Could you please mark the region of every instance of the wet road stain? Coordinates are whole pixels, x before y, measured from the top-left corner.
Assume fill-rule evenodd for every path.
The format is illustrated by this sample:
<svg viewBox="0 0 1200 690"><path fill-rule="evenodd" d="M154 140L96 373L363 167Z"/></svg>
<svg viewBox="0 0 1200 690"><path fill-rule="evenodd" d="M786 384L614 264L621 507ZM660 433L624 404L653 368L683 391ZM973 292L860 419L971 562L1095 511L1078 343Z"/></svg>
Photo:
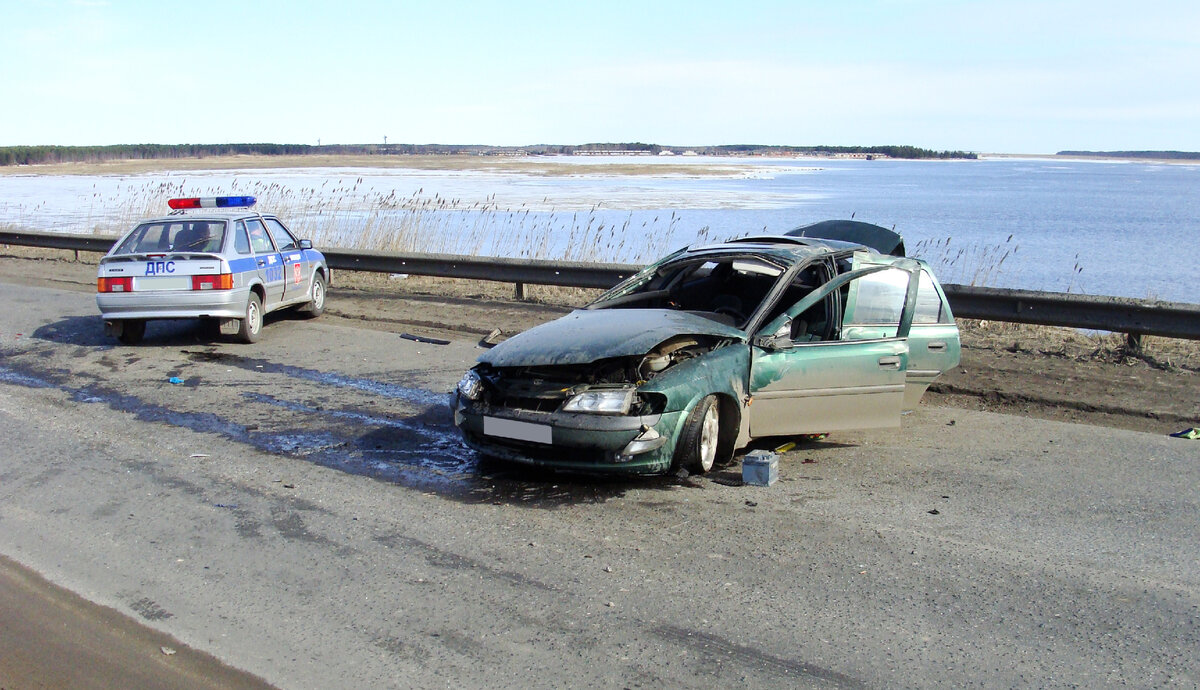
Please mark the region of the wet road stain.
<svg viewBox="0 0 1200 690"><path fill-rule="evenodd" d="M341 471L424 490L467 503L493 503L547 509L577 504L600 503L624 495L629 489L678 489L677 483L665 478L614 479L556 473L508 465L483 458L465 446L450 421L444 394L235 356L210 356L208 352L200 359L292 376L319 383L331 383L407 402L427 401L410 416L390 416L351 408L331 409L259 393L242 392L248 402L270 406L315 419L301 428L262 430L255 424L241 424L217 413L175 410L99 384L72 385L72 373L62 370L40 370L23 365L0 366L0 382L32 388L53 388L65 392L78 403L99 404L134 415L141 421L162 423L200 433L213 433L264 452L296 458Z"/></svg>
<svg viewBox="0 0 1200 690"><path fill-rule="evenodd" d="M276 363L265 359L251 358L220 352L200 352L184 350L184 354L194 361L218 363L254 372L279 374L320 384L353 389L387 398L423 405L446 405L447 393L438 393L422 389L407 387L395 384L348 376L332 372L327 372L291 365Z"/></svg>

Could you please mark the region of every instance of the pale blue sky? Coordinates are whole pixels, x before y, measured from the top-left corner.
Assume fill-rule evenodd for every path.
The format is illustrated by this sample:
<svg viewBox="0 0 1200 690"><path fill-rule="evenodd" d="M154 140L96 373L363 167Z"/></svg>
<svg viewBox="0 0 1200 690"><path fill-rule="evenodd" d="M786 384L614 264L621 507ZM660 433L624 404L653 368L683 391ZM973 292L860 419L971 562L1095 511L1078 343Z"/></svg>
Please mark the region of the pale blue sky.
<svg viewBox="0 0 1200 690"><path fill-rule="evenodd" d="M572 2L358 1L263 2L139 0L0 0L0 145L254 142L309 143L467 143L510 145L632 141L677 145L746 143L805 145L901 144L985 152L1047 153L1065 149L1200 149L1200 2L870 0L767 2Z"/></svg>

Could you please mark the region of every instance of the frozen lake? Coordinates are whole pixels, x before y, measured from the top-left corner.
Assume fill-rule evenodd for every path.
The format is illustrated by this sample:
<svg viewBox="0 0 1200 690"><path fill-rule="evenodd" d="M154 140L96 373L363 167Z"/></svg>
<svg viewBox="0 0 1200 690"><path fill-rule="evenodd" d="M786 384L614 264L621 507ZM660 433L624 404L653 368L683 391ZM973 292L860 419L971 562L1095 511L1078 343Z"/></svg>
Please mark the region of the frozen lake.
<svg viewBox="0 0 1200 690"><path fill-rule="evenodd" d="M930 261L945 282L1200 302L1200 273L1191 250L1200 240L1200 166L1031 159L939 161L672 157L549 157L491 165L488 158L468 169L423 170L395 168L293 168L164 172L124 175L0 175L0 224L36 230L118 234L141 217L164 214L169 196L247 193L259 196L259 210L278 213L293 229L320 245L598 261L641 262L693 241L781 231L827 218L851 218L893 227L904 236L910 253Z"/></svg>

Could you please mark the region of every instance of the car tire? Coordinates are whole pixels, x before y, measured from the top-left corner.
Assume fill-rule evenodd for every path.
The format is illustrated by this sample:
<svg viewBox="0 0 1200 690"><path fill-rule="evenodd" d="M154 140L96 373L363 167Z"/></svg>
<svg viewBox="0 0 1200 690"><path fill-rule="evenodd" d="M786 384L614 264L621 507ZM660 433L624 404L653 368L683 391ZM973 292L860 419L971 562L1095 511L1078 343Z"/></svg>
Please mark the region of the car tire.
<svg viewBox="0 0 1200 690"><path fill-rule="evenodd" d="M719 448L720 432L720 414L719 403L716 396L710 394L701 400L692 411L685 422L676 446L672 466L676 469L682 468L693 474L700 474L710 471L715 464Z"/></svg>
<svg viewBox="0 0 1200 690"><path fill-rule="evenodd" d="M240 321L237 338L244 343L253 343L257 341L260 335L263 323L263 312L262 301L258 294L252 291L248 298L244 316Z"/></svg>
<svg viewBox="0 0 1200 690"><path fill-rule="evenodd" d="M323 275L319 272L314 274L310 290L310 300L299 310L308 318L315 318L319 316L323 313L325 305L327 283Z"/></svg>
<svg viewBox="0 0 1200 690"><path fill-rule="evenodd" d="M141 342L144 336L146 327L146 321L138 319L127 319L122 322L121 334L118 337L119 342L126 345L135 345Z"/></svg>

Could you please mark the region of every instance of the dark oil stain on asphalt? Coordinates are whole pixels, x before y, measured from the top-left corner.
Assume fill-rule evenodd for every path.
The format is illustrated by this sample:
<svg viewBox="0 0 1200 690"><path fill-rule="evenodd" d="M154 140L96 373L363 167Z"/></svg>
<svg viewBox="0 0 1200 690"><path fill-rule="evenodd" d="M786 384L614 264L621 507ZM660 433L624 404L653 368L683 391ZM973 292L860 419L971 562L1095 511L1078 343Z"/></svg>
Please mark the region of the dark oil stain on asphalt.
<svg viewBox="0 0 1200 690"><path fill-rule="evenodd" d="M432 405L445 404L447 394L367 379L358 378L291 365L275 363L265 359L251 358L219 352L200 352L184 350L185 354L194 361L205 362L214 362L243 369L254 372L279 374L320 384L353 389L387 398L401 400L415 404Z"/></svg>
<svg viewBox="0 0 1200 690"><path fill-rule="evenodd" d="M201 433L214 433L269 453L303 459L333 469L432 492L468 503L496 503L548 509L583 503L602 503L635 488L677 488L677 483L665 478L612 478L569 475L519 467L482 458L465 446L451 423L445 394L272 363L264 360L212 353L187 353L197 359L352 388L411 403L425 403L415 415L397 416L352 409L328 409L257 393L242 393L249 402L278 407L298 414L328 420L297 429L262 431L255 425L240 424L213 412L180 411L96 384L71 385L69 372L38 371L9 362L9 366L0 366L0 381L32 388L54 388L67 392L76 402L104 404L115 410L127 412L146 422L159 422Z"/></svg>

